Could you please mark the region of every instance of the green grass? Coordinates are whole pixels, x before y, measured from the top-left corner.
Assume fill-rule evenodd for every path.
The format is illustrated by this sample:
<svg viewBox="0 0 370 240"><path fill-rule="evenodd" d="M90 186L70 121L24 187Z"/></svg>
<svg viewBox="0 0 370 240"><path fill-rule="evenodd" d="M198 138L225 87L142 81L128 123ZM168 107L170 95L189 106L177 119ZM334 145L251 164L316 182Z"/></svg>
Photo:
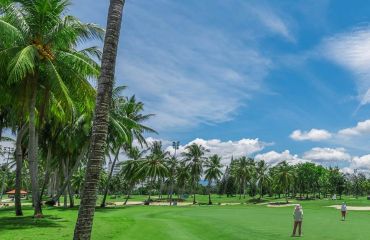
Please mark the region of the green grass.
<svg viewBox="0 0 370 240"><path fill-rule="evenodd" d="M93 239L97 240L104 239L128 239L132 240L143 239L153 240L160 239L197 240L216 239L261 239L265 240L274 239L291 239L292 217L293 207L269 208L264 205L244 204L236 206L192 206L188 207L148 206L138 206L97 209L93 229ZM370 213L363 211L350 211L346 222L340 221L340 211L325 206L342 203L341 201L321 200L314 201L301 201L304 210L303 239L353 239L360 240L369 238L370 232ZM45 218L38 220L31 217L33 211L29 207L24 211L25 217L15 217L12 208L0 209L0 240L36 239L40 240L47 239L71 239L78 209L44 208ZM357 200L346 198L347 204L351 206L370 206L370 201L363 198ZM206 200L208 196L201 196L199 200ZM217 197L214 197L214 202L217 203ZM222 197L222 201L227 202Z"/></svg>

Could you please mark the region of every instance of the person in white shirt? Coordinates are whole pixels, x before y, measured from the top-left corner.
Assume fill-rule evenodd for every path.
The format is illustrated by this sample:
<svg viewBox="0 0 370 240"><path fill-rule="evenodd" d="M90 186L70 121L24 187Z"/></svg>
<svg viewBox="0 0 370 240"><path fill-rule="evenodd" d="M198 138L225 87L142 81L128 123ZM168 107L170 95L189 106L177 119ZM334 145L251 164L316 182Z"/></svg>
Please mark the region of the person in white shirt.
<svg viewBox="0 0 370 240"><path fill-rule="evenodd" d="M347 207L345 202L343 202L341 206L341 209L342 221L345 221L347 209Z"/></svg>
<svg viewBox="0 0 370 240"><path fill-rule="evenodd" d="M293 215L294 221L294 226L292 236L295 237L297 228L298 226L298 230L299 236L302 236L302 227L303 215L303 211L302 206L298 204L299 205L296 205Z"/></svg>

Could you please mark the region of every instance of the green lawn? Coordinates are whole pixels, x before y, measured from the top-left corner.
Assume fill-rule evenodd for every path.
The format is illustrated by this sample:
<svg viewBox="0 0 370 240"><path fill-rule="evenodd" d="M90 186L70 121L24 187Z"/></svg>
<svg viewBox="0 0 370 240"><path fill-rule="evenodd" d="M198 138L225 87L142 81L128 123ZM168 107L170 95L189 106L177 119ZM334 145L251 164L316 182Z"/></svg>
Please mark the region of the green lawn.
<svg viewBox="0 0 370 240"><path fill-rule="evenodd" d="M181 240L189 239L193 240L202 239L290 239L293 207L275 208L269 208L264 205L245 204L237 206L193 206L189 207L147 206L137 206L101 209L97 209L94 225L93 239L128 239L132 240L139 239L176 239ZM337 204L341 201L321 200L301 202L304 210L303 239L369 239L370 233L370 212L360 211L350 211L346 222L340 221L340 211L325 206ZM13 216L13 208L0 209L0 239L14 240L21 239L71 239L78 209L44 208L45 219L37 220L31 217L32 211L29 207L25 212L25 216L18 218ZM370 206L370 202L362 198L358 200L346 199L349 206ZM205 195L199 199L206 199ZM217 196L213 202L217 202Z"/></svg>

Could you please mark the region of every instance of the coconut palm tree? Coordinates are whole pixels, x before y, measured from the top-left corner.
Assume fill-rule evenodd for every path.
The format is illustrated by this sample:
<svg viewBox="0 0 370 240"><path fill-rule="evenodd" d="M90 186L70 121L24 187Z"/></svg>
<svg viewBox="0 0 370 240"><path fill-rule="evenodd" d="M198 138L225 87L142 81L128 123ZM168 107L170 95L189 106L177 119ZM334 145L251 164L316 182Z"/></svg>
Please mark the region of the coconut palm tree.
<svg viewBox="0 0 370 240"><path fill-rule="evenodd" d="M140 180L138 172L139 172L140 162L143 161L143 157L145 153L148 150L141 151L136 147L131 147L130 149L126 150L126 155L131 159L125 160L127 161L122 162L121 166L120 175L127 184L127 196L125 200L124 205L126 205L129 198L132 190L136 183Z"/></svg>
<svg viewBox="0 0 370 240"><path fill-rule="evenodd" d="M259 188L260 192L260 196L259 198L260 200L263 196L263 188L271 183L271 178L269 174L269 168L265 161L261 160L257 162L256 170L257 178L257 184Z"/></svg>
<svg viewBox="0 0 370 240"><path fill-rule="evenodd" d="M206 167L205 174L205 178L208 182L209 200L209 205L212 205L211 196L211 188L213 181L217 181L221 178L222 174L222 173L221 169L223 165L221 163L221 157L216 154L215 154L210 157L209 157L205 163L205 169Z"/></svg>
<svg viewBox="0 0 370 240"><path fill-rule="evenodd" d="M283 161L276 166L276 169L275 176L277 184L282 187L285 191L286 204L287 202L288 204L288 197L289 187L290 187L294 180L294 174L293 167L289 165L286 161Z"/></svg>
<svg viewBox="0 0 370 240"><path fill-rule="evenodd" d="M156 133L154 130L142 123L154 115L152 114L143 114L144 108L144 104L141 102L137 102L135 96L128 98L122 96L121 92L125 87L118 87L113 90L113 97L111 105L108 135L108 156L109 158L111 153L115 156L111 164L107 181L107 185L105 189L101 207L105 207L105 203L111 178L121 149L130 149L134 138L138 141L141 146L148 146L143 135L144 132L152 133Z"/></svg>
<svg viewBox="0 0 370 240"><path fill-rule="evenodd" d="M73 110L73 102L70 96L70 92L79 91L78 95L83 98L90 94L91 87L87 79L91 77L97 77L99 73L99 68L89 55L97 53L92 48L81 51L76 50L79 43L94 38L102 38L104 32L95 25L82 23L77 19L71 16L64 16L65 10L69 4L69 0L40 0L36 1L19 0L15 1L2 1L0 23L1 46L0 53L0 71L6 72L7 84L17 87L22 87L26 90L24 105L28 107L26 113L28 117L28 157L31 179L33 204L35 209L34 213L36 217L42 216L41 205L38 182L38 128L40 124L37 120L37 115L43 113L42 107L36 112L41 93L48 97L57 98L61 106L72 116Z"/></svg>
<svg viewBox="0 0 370 240"><path fill-rule="evenodd" d="M193 198L193 204L196 204L195 191L196 187L197 187L200 180L201 176L203 173L203 169L204 163L206 159L205 154L208 150L207 150L202 146L195 143L193 143L185 148L185 152L182 153L184 160L186 164L186 167L190 174L190 183L192 188Z"/></svg>
<svg viewBox="0 0 370 240"><path fill-rule="evenodd" d="M141 160L139 164L139 168L136 175L140 178L147 178L149 182L150 187L152 190L156 182L163 181L169 174L169 169L166 163L169 158L169 152L163 151L162 147L162 143L159 141L155 141L150 148L150 153L145 159ZM150 200L150 190L149 192L148 200Z"/></svg>
<svg viewBox="0 0 370 240"><path fill-rule="evenodd" d="M183 196L185 188L189 182L191 177L185 162L184 161L180 161L177 167L176 172L176 180L179 194L178 197L179 199Z"/></svg>
<svg viewBox="0 0 370 240"><path fill-rule="evenodd" d="M246 184L249 180L251 178L251 174L253 170L251 162L254 160L250 159L247 159L247 158L243 156L238 159L235 160L233 166L232 170L234 171L233 174L236 178L239 184L239 190L240 196L239 194L239 199L241 199L242 193L245 197L245 192Z"/></svg>
<svg viewBox="0 0 370 240"><path fill-rule="evenodd" d="M170 206L172 205L173 195L175 182L176 180L176 176L179 162L178 161L176 157L177 156L171 156L167 162L167 163L169 170L169 175L168 180L170 188L169 190L170 192Z"/></svg>
<svg viewBox="0 0 370 240"><path fill-rule="evenodd" d="M80 240L82 239L87 240L91 238L91 232L97 196L97 191L99 176L101 170L104 157L108 132L110 103L111 102L117 51L120 33L123 11L125 0L111 0L109 8L106 34L103 51L102 59L101 74L99 78L95 112L93 126L92 136L84 186L77 220L74 233L74 240Z"/></svg>

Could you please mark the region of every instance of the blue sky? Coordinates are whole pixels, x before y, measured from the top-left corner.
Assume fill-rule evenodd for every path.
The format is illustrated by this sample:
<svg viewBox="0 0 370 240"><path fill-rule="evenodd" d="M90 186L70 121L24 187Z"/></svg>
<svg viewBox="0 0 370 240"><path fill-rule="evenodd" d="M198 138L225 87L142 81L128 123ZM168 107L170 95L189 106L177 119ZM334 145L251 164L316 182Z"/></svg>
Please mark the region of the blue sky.
<svg viewBox="0 0 370 240"><path fill-rule="evenodd" d="M250 155L274 163L283 159L294 162L311 161L328 165L337 165L348 171L355 168L370 169L370 120L370 106L370 11L367 1L338 1L320 0L295 1L191 0L186 1L176 0L126 0L116 75L118 83L129 86L128 94L135 94L156 117L149 124L160 132L151 138L161 139L166 143L179 139L183 145L196 141L221 154ZM105 27L108 1L73 0L70 13L87 22L93 22Z"/></svg>

